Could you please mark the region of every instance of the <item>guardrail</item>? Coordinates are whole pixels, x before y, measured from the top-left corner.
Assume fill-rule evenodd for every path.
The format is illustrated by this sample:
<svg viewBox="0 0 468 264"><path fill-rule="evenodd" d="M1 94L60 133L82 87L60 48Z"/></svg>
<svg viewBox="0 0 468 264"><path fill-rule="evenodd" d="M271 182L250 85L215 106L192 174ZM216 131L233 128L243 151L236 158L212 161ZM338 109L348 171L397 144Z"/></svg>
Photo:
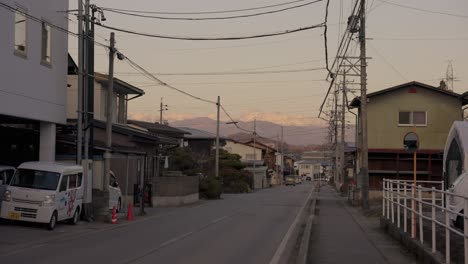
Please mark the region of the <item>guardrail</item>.
<svg viewBox="0 0 468 264"><path fill-rule="evenodd" d="M437 245L436 232L438 227L445 229L445 262L450 263L451 255L450 257L451 235L460 236L464 241L464 262L468 264L468 196L458 195L446 190L443 182L439 181L417 181L416 185L411 181L384 179L383 185L382 216L390 221L405 232L410 234L413 239L419 238L420 243L424 245L424 220L430 223L431 238L427 240L432 245L432 253L436 253ZM463 205L463 212L455 211L449 206L455 197L461 198ZM463 231L451 225L450 215L454 218L461 217L463 220ZM410 221L411 234L408 229L408 220ZM436 188L437 185L440 189Z"/></svg>

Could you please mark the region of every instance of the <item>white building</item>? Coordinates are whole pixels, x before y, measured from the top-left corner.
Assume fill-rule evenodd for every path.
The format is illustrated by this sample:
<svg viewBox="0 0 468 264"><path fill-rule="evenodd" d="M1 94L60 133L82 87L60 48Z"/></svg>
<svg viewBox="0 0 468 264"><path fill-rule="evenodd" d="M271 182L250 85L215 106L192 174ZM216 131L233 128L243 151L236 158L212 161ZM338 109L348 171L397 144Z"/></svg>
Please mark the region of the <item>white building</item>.
<svg viewBox="0 0 468 264"><path fill-rule="evenodd" d="M39 159L43 161L55 161L55 142L56 124L66 124L66 116L67 60L68 34L56 27L67 29L68 25L67 15L59 11L68 10L68 1L58 0L2 0L2 6L0 6L0 23L1 27L0 48L1 67L0 76L2 83L0 87L0 123L9 123L35 125L39 128L40 133L39 154Z"/></svg>

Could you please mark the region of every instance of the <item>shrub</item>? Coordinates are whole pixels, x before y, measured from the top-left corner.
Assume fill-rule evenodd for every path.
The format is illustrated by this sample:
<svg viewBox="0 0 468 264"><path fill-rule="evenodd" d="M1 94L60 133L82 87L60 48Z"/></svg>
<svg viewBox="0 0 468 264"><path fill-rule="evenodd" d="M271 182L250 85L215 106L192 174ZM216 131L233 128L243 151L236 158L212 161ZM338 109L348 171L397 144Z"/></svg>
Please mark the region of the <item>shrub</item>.
<svg viewBox="0 0 468 264"><path fill-rule="evenodd" d="M204 197L208 199L220 199L222 190L220 181L216 178L212 176L210 176L201 180L200 183L199 187L200 191L200 196Z"/></svg>

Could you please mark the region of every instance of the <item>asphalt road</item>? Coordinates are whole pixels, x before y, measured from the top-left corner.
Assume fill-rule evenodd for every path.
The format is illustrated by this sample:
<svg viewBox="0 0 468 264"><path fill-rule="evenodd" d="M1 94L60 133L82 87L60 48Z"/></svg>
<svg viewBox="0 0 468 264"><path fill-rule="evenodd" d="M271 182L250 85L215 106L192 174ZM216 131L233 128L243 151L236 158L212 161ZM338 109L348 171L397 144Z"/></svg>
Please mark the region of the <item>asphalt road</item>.
<svg viewBox="0 0 468 264"><path fill-rule="evenodd" d="M248 194L226 195L222 200L206 201L194 206L177 208L157 209L151 215L129 224L122 224L115 226L100 224L84 224L76 226L61 225L53 232L47 231L40 227L28 225L0 225L0 263L65 263L69 264L104 263L231 263L258 264L269 263L312 189L312 184L308 182L294 187L278 187Z"/></svg>

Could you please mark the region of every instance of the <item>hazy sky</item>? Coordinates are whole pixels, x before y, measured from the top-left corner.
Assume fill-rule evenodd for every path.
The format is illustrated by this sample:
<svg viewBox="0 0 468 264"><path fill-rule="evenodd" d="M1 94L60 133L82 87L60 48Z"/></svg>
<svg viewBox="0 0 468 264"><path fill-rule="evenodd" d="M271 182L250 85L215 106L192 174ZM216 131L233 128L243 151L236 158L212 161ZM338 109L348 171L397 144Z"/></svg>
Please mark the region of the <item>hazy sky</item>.
<svg viewBox="0 0 468 264"><path fill-rule="evenodd" d="M232 71L269 71L320 68L325 66L323 27L287 35L257 39L229 41L193 41L171 40L142 37L116 32L117 48L128 57L151 72L157 73L162 80L199 97L215 100L219 94L222 103L234 118L246 121L256 118L287 124L310 124L316 122L319 107L328 88L328 83L323 81L327 74L325 70L289 73L228 75L163 75L169 73L186 73ZM373 58L368 63L368 88L371 92L414 80L436 86L445 75L448 64L452 60L454 75L459 81L455 82L455 91L459 93L467 91L468 83L468 0L368 0L367 17L368 55ZM142 32L167 35L213 37L252 35L280 31L319 24L324 21L326 0L308 6L279 13L240 19L205 21L179 21L139 18L105 12L107 18L106 25ZM214 105L194 100L153 82L138 74L124 62L116 60L116 76L145 90L145 96L131 102L129 111L134 116L153 121L159 118L159 103L162 96L169 109L165 114L165 119L174 120L202 116L216 117L216 109ZM193 1L171 0L99 0L90 2L99 6L147 11L192 12L240 9L287 2L291 0L201 0ZM343 11L342 22L346 21L355 0L330 0L330 7L328 39L330 64L333 60L339 39L340 5ZM98 47L96 51L96 71L107 73L108 59L105 49ZM419 11L388 4L395 3L427 10L465 16L461 17ZM105 43L109 36L109 30L98 28L98 41ZM77 38L70 38L70 53L75 56L77 49ZM70 29L75 32L78 24L70 22ZM358 51L358 44L353 41L351 51ZM71 0L70 9L76 8L77 0ZM203 15L205 16L223 16L232 14ZM249 13L241 12L233 15Z"/></svg>

